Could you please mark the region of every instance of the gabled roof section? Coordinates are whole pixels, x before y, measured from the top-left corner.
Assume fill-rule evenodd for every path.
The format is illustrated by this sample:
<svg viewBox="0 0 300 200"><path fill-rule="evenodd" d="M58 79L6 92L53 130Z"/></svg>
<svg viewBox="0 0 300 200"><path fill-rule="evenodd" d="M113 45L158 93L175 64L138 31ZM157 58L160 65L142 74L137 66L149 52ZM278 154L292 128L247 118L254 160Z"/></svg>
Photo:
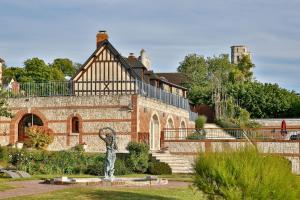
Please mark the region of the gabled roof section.
<svg viewBox="0 0 300 200"><path fill-rule="evenodd" d="M182 84L187 82L187 78L183 73L177 72L169 72L165 73L156 73L157 76L161 78L163 77L167 79L170 82L177 85L182 85Z"/></svg>
<svg viewBox="0 0 300 200"><path fill-rule="evenodd" d="M124 57L122 58L133 68L141 68L148 69L137 59L131 60L131 59Z"/></svg>
<svg viewBox="0 0 300 200"><path fill-rule="evenodd" d="M155 73L152 71L151 71L146 72L150 75L150 79L153 80L158 80L162 82L172 86L178 88L185 90L187 90L187 88L182 86L179 84L171 82L169 79L163 76L160 75L164 73ZM177 74L179 73L175 73L173 74Z"/></svg>
<svg viewBox="0 0 300 200"><path fill-rule="evenodd" d="M141 77L134 71L130 65L113 46L108 40L105 40L100 43L99 43L97 48L92 54L86 61L77 71L70 80L74 80L74 78L76 78L80 72L84 70L85 66L99 53L100 49L104 46L112 53L113 53L122 65L123 66L126 68L133 77L139 79L137 80L141 80Z"/></svg>

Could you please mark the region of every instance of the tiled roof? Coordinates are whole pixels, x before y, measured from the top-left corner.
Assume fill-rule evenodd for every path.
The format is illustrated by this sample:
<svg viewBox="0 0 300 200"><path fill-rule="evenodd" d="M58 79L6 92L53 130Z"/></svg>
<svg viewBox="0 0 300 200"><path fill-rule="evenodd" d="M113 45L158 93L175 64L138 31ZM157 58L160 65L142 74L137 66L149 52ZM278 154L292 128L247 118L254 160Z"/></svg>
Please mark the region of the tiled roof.
<svg viewBox="0 0 300 200"><path fill-rule="evenodd" d="M0 58L0 63L4 63L5 61L4 60Z"/></svg>
<svg viewBox="0 0 300 200"><path fill-rule="evenodd" d="M174 73L156 73L156 76L160 77L161 79L164 78L168 80L168 82L170 82L177 85L181 85L186 82L187 79L185 75L181 73L177 72L172 72Z"/></svg>
<svg viewBox="0 0 300 200"><path fill-rule="evenodd" d="M145 68L145 66L137 59L128 59L130 58L123 57L126 62L133 68Z"/></svg>

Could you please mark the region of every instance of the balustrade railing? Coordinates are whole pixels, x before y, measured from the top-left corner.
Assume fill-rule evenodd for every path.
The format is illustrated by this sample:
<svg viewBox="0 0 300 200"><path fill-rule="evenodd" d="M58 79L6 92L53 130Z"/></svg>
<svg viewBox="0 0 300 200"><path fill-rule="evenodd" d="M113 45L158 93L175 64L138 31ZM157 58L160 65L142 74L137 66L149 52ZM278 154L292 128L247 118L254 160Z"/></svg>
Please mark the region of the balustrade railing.
<svg viewBox="0 0 300 200"><path fill-rule="evenodd" d="M181 128L173 129L163 129L164 140L193 140L216 139L220 139L233 140L237 139L256 140L300 140L300 127L298 128L290 128L283 130L280 128L260 128L252 129L230 128L232 129L224 128L225 129L219 128L214 128L192 129Z"/></svg>
<svg viewBox="0 0 300 200"><path fill-rule="evenodd" d="M147 97L156 99L161 101L164 103L188 110L190 113L190 118L194 120L196 119L198 115L190 111L188 99L185 98L176 94L173 94L164 90L151 85L139 80L134 80L130 81L93 81L75 82L71 81L61 82L31 83L19 83L15 82L5 87L9 97L11 98L28 97L38 97L61 96L82 96L99 95L122 94L138 94Z"/></svg>

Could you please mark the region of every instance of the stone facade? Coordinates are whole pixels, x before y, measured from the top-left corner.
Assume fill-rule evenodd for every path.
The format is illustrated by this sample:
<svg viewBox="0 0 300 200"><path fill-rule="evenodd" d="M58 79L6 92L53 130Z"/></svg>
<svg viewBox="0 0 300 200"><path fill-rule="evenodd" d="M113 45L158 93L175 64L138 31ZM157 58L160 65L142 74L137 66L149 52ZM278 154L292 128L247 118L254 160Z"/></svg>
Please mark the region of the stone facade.
<svg viewBox="0 0 300 200"><path fill-rule="evenodd" d="M248 50L246 46L242 45L234 45L236 46L231 46L231 63L236 64L238 64L239 60L245 55L250 57L250 59L252 59L251 54Z"/></svg>
<svg viewBox="0 0 300 200"><path fill-rule="evenodd" d="M33 114L40 118L45 126L49 128L54 132L55 136L54 142L47 149L57 151L71 148L78 144L83 143L87 143L87 151L92 152L101 152L105 151L105 144L99 139L98 134L99 129L107 126L113 128L117 133L117 139L120 152L125 152L127 143L133 140L137 141L139 132L149 132L149 124L153 113L159 113L161 128L165 127L166 120L170 116L174 121L175 127L179 127L179 123L184 120L186 124L194 124L189 119L189 111L166 104L156 100L136 95L103 95L101 96L76 96L54 97L11 98L9 100L9 106L14 117L11 119L4 117L0 118L0 145L14 144L18 139L18 126L24 115ZM75 116L79 121L79 129L78 133L72 133L72 120ZM161 140L158 136L157 140Z"/></svg>
<svg viewBox="0 0 300 200"><path fill-rule="evenodd" d="M246 146L246 145L250 145L249 142L241 140L180 140L171 140L164 142L164 146L169 148L170 153L174 154L181 155L187 158L193 163L198 153L211 152L217 152L228 150L236 150ZM296 174L300 174L300 141L255 141L254 143L259 151L264 154L269 154L280 155L286 157L291 162L292 166L292 172Z"/></svg>

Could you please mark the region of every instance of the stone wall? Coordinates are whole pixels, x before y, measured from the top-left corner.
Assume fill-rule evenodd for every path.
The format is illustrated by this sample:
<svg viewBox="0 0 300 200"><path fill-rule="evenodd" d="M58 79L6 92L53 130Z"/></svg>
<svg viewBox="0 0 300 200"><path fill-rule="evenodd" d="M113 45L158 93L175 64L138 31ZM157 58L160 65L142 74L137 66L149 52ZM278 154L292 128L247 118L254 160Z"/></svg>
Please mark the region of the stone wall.
<svg viewBox="0 0 300 200"><path fill-rule="evenodd" d="M175 128L179 127L183 120L187 127L194 127L194 122L189 121L189 111L163 103L158 100L134 95L104 95L100 96L82 96L48 97L16 98L12 98L8 101L11 111L14 116L12 119L0 117L0 145L14 144L18 139L18 124L26 114L33 114L40 118L43 122L44 126L48 127L53 130L55 137L54 142L47 148L50 150L58 150L69 149L80 143L87 143L87 151L93 152L96 151L105 151L105 146L98 136L98 132L99 128L110 127L117 131L119 151L126 152L125 148L128 142L132 140L137 140L137 132L149 132L149 125L151 117L156 112L160 119L161 130L166 127L166 122L169 118L173 120ZM79 121L79 133L72 133L72 117L77 117Z"/></svg>
<svg viewBox="0 0 300 200"><path fill-rule="evenodd" d="M273 118L275 119L251 119L256 122L257 122L263 126L266 127L276 127L280 128L281 126L282 121L285 120L287 127L287 128L292 127L300 126L300 119L279 119Z"/></svg>
<svg viewBox="0 0 300 200"><path fill-rule="evenodd" d="M218 152L230 149L236 150L250 144L246 141L240 140L172 140L163 142L165 147L168 147L170 153L183 156L190 159L192 163L196 157L198 153L209 152ZM280 155L285 157L291 161L292 165L292 172L296 174L300 174L300 141L255 141L254 143L259 151L264 154L271 154Z"/></svg>
<svg viewBox="0 0 300 200"><path fill-rule="evenodd" d="M61 97L46 97L24 98L9 99L9 106L11 109L14 116L12 120L5 118L0 118L0 132L6 130L9 136L1 136L0 140L0 144L7 145L9 140L12 143L16 142L18 137L18 124L22 117L30 112L40 117L45 125L52 129L55 134L54 142L47 148L50 150L59 150L68 149L80 143L87 142L88 151L105 151L105 144L99 139L98 134L99 128L108 126L116 130L118 137L122 138L118 140L121 152L125 152L125 147L130 140L131 136L131 118L132 112L128 111L128 107L131 103L132 97L131 95L112 95L108 96L93 96ZM71 120L74 115L80 119L80 133L72 133Z"/></svg>
<svg viewBox="0 0 300 200"><path fill-rule="evenodd" d="M138 117L137 115L138 121L138 132L149 132L150 126L149 128L151 118L156 114L158 116L160 123L160 130L162 130L167 127L166 126L167 120L170 119L172 120L174 124L174 128L180 128L180 123L183 122L185 123L186 127L194 128L195 127L195 123L194 122L189 120L189 111L170 105L163 103L158 100L139 96L138 101Z"/></svg>
<svg viewBox="0 0 300 200"><path fill-rule="evenodd" d="M5 146L9 144L9 136L1 134L0 137L0 146Z"/></svg>

